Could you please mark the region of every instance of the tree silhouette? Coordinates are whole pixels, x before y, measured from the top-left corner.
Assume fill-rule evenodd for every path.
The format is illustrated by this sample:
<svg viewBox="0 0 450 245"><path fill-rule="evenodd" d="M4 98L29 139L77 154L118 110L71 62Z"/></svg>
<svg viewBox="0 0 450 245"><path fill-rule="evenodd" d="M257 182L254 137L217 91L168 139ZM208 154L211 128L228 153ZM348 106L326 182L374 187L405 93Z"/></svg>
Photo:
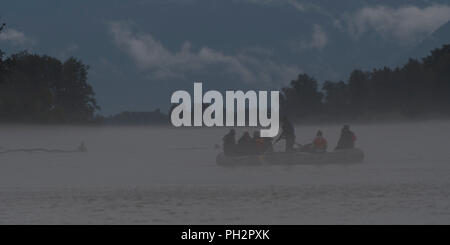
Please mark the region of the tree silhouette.
<svg viewBox="0 0 450 245"><path fill-rule="evenodd" d="M92 88L87 82L87 72L89 67L85 65L80 61L74 58L70 58L64 62L52 57L21 52L12 55L5 60L1 59L0 68L0 120L5 121L34 122L85 122L93 120L95 111L99 109L95 99L95 94Z"/></svg>
<svg viewBox="0 0 450 245"><path fill-rule="evenodd" d="M331 116L335 118L339 118L347 116L347 111L349 110L350 100L350 95L349 86L345 82L341 81L335 83L328 81L326 81L323 86L323 90L325 94L324 107L324 112Z"/></svg>
<svg viewBox="0 0 450 245"><path fill-rule="evenodd" d="M283 111L289 116L297 118L311 118L315 115L323 115L319 118L327 118L328 120L341 119L380 119L393 117L414 118L425 116L450 116L450 45L444 45L443 47L432 51L430 55L420 61L411 59L403 66L393 69L386 67L368 72L360 70L354 70L346 82L341 81L337 82L325 81L322 87L322 91L317 91L317 81L305 74L301 74L297 80L291 82L289 87L282 88L283 95L282 104Z"/></svg>
<svg viewBox="0 0 450 245"><path fill-rule="evenodd" d="M0 48L0 84L2 81L2 79L1 75L2 75L4 71L3 70L3 56L4 54L2 50ZM4 23L3 22L0 26L0 35L1 33L5 27L7 25Z"/></svg>
<svg viewBox="0 0 450 245"><path fill-rule="evenodd" d="M318 84L316 80L306 74L300 74L296 80L291 81L290 86L282 89L281 104L283 108L283 113L291 116L296 118L312 116L321 112L323 93L318 90Z"/></svg>

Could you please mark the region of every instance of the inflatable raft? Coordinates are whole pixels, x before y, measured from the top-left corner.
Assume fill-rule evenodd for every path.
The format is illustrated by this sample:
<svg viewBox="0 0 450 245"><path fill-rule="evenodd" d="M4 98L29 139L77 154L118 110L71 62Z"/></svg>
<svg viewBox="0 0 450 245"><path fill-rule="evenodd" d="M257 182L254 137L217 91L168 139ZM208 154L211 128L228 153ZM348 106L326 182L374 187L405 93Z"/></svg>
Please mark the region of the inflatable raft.
<svg viewBox="0 0 450 245"><path fill-rule="evenodd" d="M364 154L362 150L355 148L356 149L339 150L330 152L322 153L292 152L287 153L285 152L278 152L268 153L261 155L231 156L226 156L222 153L219 154L216 159L217 164L221 166L240 166L263 165L287 165L310 164L352 164L361 163L364 159Z"/></svg>

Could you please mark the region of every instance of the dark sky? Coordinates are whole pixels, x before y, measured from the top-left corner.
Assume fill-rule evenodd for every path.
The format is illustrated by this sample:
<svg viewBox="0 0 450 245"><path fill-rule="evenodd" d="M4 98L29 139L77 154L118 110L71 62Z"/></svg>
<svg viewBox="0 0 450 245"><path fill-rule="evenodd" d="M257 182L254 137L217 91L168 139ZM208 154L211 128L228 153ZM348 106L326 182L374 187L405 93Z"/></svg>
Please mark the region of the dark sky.
<svg viewBox="0 0 450 245"><path fill-rule="evenodd" d="M150 111L160 107L164 112L169 107L171 92L181 89L191 89L194 81L203 81L205 89L277 89L287 84L301 72L309 73L321 81L345 79L354 68L371 69L386 65L399 65L429 36L450 20L450 4L446 1L406 0L402 1L318 0L314 1L282 0L136 0L125 1L113 0L69 1L44 0L38 1L8 1L0 3L0 16L8 27L0 36L0 48L8 54L22 50L55 56L62 59L74 56L90 65L89 82L93 85L102 109L101 113L106 115L124 110ZM441 40L432 44L439 45L450 40Z"/></svg>

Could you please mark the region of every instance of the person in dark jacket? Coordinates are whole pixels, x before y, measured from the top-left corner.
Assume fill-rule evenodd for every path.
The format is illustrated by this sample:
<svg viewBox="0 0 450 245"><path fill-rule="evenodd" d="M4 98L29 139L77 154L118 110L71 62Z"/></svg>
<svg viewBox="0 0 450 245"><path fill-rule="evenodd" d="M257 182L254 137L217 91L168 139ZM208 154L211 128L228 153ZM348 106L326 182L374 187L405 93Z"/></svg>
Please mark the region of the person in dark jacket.
<svg viewBox="0 0 450 245"><path fill-rule="evenodd" d="M344 125L341 131L341 134L339 140L335 149L336 150L349 149L353 149L355 145L356 138L355 134L351 131L349 126L348 125Z"/></svg>
<svg viewBox="0 0 450 245"><path fill-rule="evenodd" d="M250 155L254 153L253 149L254 149L253 145L253 140L250 135L249 132L246 131L239 139L237 145L237 150L238 154L243 155Z"/></svg>
<svg viewBox="0 0 450 245"><path fill-rule="evenodd" d="M273 139L269 137L263 138L264 140L264 152L270 153L274 152L273 143Z"/></svg>
<svg viewBox="0 0 450 245"><path fill-rule="evenodd" d="M236 152L235 132L235 131L236 130L232 129L223 137L223 150L225 155L234 155Z"/></svg>

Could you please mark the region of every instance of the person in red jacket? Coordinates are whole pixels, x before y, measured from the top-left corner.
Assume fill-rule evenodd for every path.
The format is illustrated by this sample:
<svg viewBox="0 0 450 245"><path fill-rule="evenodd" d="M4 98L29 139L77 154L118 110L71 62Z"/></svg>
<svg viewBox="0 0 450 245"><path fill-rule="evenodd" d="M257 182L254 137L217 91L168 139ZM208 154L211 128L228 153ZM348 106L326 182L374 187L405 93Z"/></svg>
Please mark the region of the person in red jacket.
<svg viewBox="0 0 450 245"><path fill-rule="evenodd" d="M312 143L313 151L318 153L322 153L326 152L328 146L327 141L323 136L323 135L322 131L319 130L316 135L316 137Z"/></svg>
<svg viewBox="0 0 450 245"><path fill-rule="evenodd" d="M259 131L255 131L253 134L253 139L252 137L253 142L254 152L252 153L260 154L265 152L265 143L264 138L262 138L260 137L260 133Z"/></svg>

